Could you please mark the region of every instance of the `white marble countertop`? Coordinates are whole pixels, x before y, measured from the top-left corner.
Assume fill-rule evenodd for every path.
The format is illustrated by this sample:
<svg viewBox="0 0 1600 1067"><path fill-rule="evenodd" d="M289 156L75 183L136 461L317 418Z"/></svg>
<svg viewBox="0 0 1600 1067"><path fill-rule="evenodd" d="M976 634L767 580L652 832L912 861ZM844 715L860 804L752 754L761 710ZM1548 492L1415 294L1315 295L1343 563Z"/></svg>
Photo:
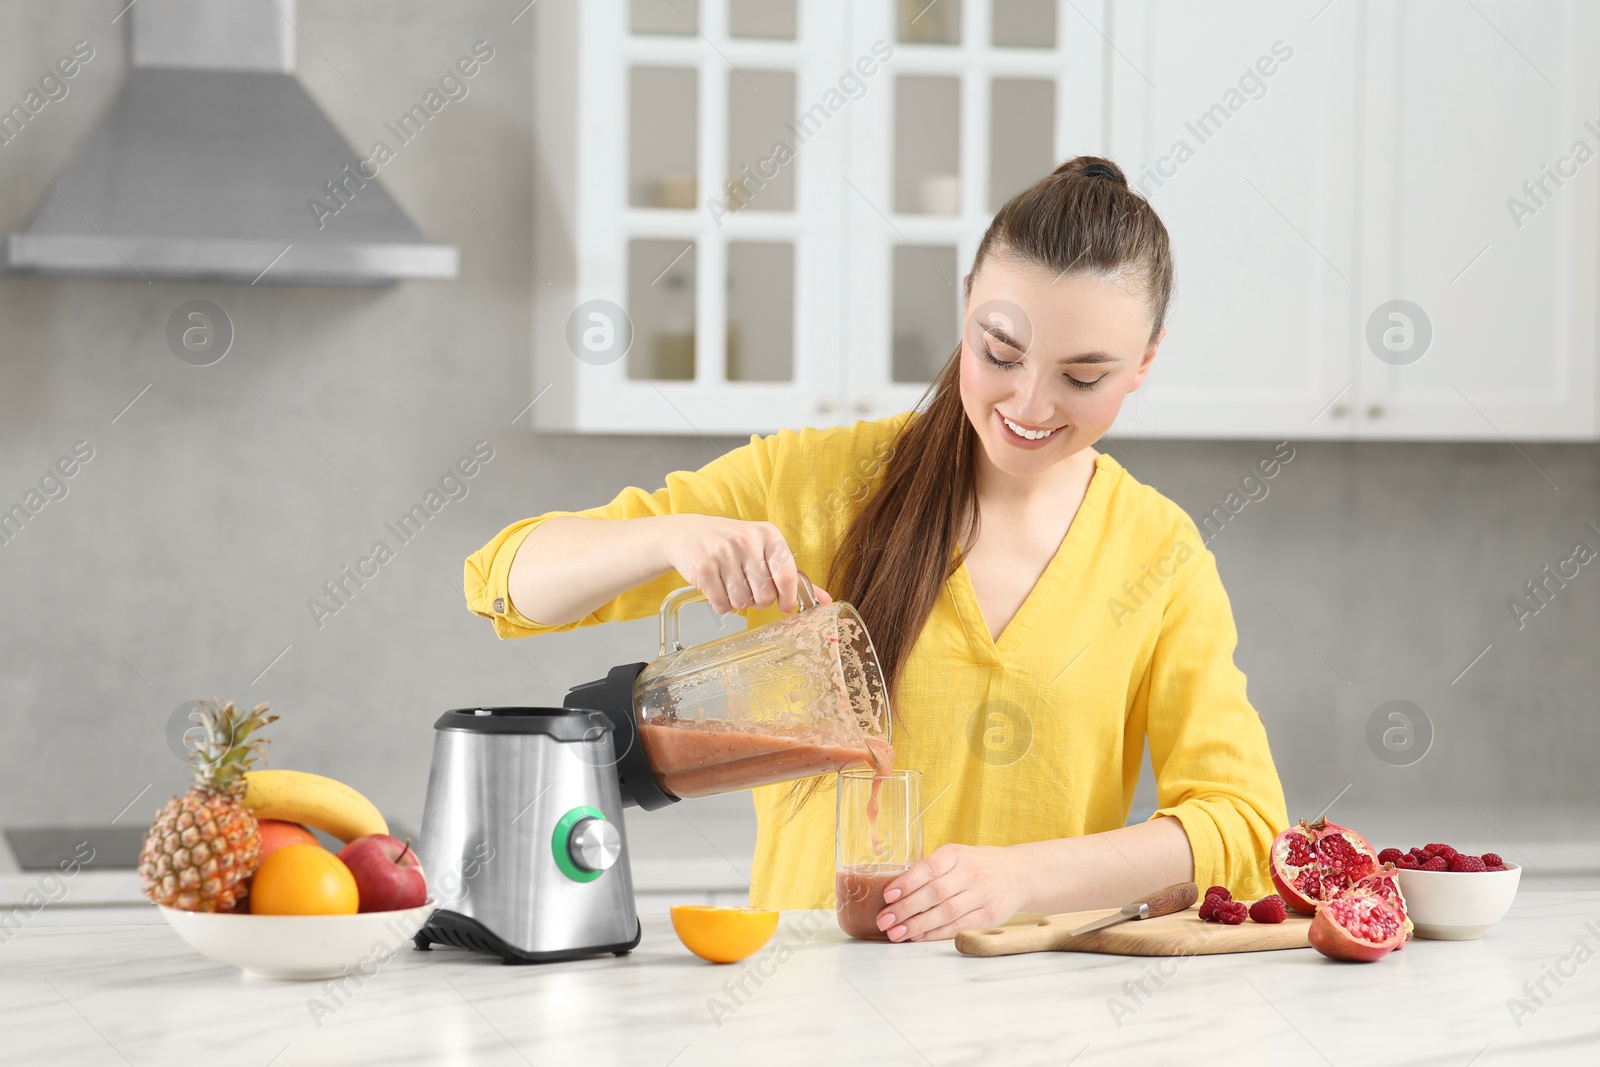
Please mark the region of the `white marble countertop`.
<svg viewBox="0 0 1600 1067"><path fill-rule="evenodd" d="M960 956L949 941L893 945L850 942L825 912L786 912L769 947L742 964L718 967L691 956L673 936L665 913L644 915L644 940L630 956L513 968L457 950L403 951L371 978L337 996L326 984L252 980L189 951L151 908L46 909L0 947L0 1062L35 1064L228 1064L232 1067L417 1063L639 1065L876 1063L880 1064L1243 1064L1268 1056L1299 1064L1506 1064L1591 1062L1600 1048L1600 892L1522 891L1511 913L1480 942L1415 941L1375 965L1338 964L1308 950L1162 960L1060 953L981 959ZM1533 1003L1523 985L1542 981L1548 995ZM1515 996L1532 1009L1515 1018L1507 1002Z"/></svg>

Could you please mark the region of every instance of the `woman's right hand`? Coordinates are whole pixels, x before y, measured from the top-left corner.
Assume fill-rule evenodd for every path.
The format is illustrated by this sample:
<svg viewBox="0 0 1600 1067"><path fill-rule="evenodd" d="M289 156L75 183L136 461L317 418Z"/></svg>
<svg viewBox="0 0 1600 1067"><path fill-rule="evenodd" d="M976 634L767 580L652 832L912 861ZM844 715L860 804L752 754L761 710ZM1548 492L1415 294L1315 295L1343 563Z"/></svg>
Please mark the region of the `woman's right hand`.
<svg viewBox="0 0 1600 1067"><path fill-rule="evenodd" d="M711 609L719 614L750 608L766 608L776 603L785 614L798 608L800 579L793 555L778 527L770 522L751 521L696 514L674 514L663 544L666 562L706 597ZM818 604L830 604L833 600L822 588L813 586Z"/></svg>

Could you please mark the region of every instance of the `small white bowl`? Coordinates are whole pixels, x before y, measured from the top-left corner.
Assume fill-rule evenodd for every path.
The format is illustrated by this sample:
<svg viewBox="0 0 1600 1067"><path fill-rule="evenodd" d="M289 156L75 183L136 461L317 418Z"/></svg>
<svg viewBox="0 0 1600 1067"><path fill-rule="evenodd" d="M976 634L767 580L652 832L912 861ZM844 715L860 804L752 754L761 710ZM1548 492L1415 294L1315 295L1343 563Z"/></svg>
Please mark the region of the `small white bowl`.
<svg viewBox="0 0 1600 1067"><path fill-rule="evenodd" d="M1417 937L1430 939L1455 940L1478 939L1507 913L1514 899L1520 878L1520 866L1507 863L1507 870L1479 872L1426 871L1403 868L1398 870L1399 884Z"/></svg>
<svg viewBox="0 0 1600 1067"><path fill-rule="evenodd" d="M434 900L416 908L345 915L288 916L193 912L159 906L179 937L203 956L239 967L247 977L298 980L331 978L356 973L369 978L396 953L410 947L411 939L437 907Z"/></svg>

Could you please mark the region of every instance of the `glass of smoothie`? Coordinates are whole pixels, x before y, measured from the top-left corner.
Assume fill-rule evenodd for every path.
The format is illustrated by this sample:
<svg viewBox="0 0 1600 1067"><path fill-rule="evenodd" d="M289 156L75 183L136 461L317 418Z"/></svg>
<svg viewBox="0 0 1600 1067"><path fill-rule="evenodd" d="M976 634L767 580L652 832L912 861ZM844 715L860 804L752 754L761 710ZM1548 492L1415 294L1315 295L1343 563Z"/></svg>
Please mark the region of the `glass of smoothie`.
<svg viewBox="0 0 1600 1067"><path fill-rule="evenodd" d="M836 916L842 930L856 939L888 941L887 934L877 928L877 915L884 906L883 894L886 886L922 858L921 771L855 768L839 772L836 825Z"/></svg>

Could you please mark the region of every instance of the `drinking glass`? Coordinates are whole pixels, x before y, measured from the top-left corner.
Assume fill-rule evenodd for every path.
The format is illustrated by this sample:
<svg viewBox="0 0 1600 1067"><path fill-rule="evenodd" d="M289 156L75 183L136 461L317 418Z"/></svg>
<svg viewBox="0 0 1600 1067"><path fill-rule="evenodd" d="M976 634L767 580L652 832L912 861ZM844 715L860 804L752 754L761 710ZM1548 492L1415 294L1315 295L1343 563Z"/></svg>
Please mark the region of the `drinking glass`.
<svg viewBox="0 0 1600 1067"><path fill-rule="evenodd" d="M863 940L888 941L887 934L876 927L877 913L884 907L883 894L885 887L923 857L920 791L921 771L912 770L889 770L879 778L871 768L852 768L839 772L836 825L836 916L841 929L852 937Z"/></svg>

